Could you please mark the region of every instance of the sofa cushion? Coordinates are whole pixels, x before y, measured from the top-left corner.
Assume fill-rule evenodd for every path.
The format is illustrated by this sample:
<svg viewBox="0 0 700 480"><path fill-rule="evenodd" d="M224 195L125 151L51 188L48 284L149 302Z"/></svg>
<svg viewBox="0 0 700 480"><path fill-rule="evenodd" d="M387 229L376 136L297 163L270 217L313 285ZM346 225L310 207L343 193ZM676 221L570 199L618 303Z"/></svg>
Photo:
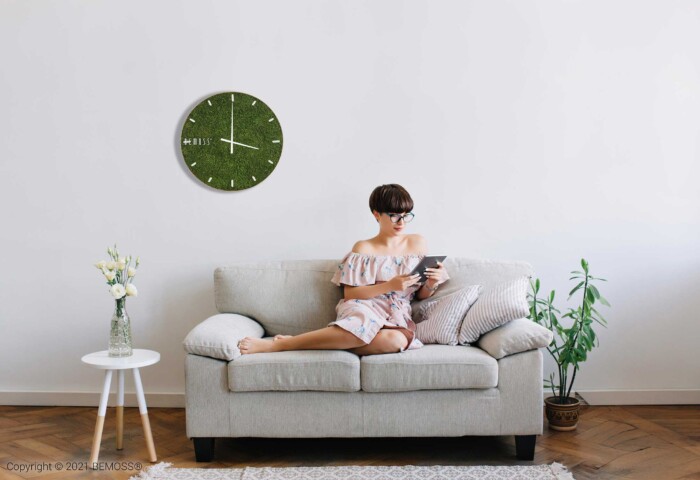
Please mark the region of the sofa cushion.
<svg viewBox="0 0 700 480"><path fill-rule="evenodd" d="M429 303L424 304L422 309L421 322L417 324L416 334L419 340L425 344L457 345L461 324L469 308L477 299L482 287L479 284L465 287L454 293Z"/></svg>
<svg viewBox="0 0 700 480"><path fill-rule="evenodd" d="M215 299L217 310L222 313L226 312L237 313L253 318L263 326L267 335L286 334L294 335L326 327L329 322L336 318L335 307L343 296L343 290L334 285L329 281L337 268L337 261L329 260L295 260L293 261L274 261L251 263L243 263L217 268L214 273L215 285Z"/></svg>
<svg viewBox="0 0 700 480"><path fill-rule="evenodd" d="M498 365L496 360L483 350L470 346L425 345L421 348L398 353L362 356L360 362L360 374L362 390L368 392L383 392L454 389L489 388L496 387L498 383Z"/></svg>
<svg viewBox="0 0 700 480"><path fill-rule="evenodd" d="M522 276L518 278L500 283L479 296L477 300L467 312L461 327L459 335L459 344L464 345L476 342L480 336L510 321L527 316L529 312L529 306L527 298L528 277Z"/></svg>
<svg viewBox="0 0 700 480"><path fill-rule="evenodd" d="M183 346L186 352L193 354L224 360L233 360L241 355L238 345L239 340L247 336L259 338L263 337L264 333L263 327L255 321L247 317L236 314L216 314L203 321L192 329L184 339Z"/></svg>
<svg viewBox="0 0 700 480"><path fill-rule="evenodd" d="M533 349L542 348L547 346L552 342L553 336L552 331L526 318L519 318L511 321L483 335L478 341L478 346L487 352L496 359Z"/></svg>
<svg viewBox="0 0 700 480"><path fill-rule="evenodd" d="M360 390L360 361L358 356L353 353L342 350L299 350L243 355L228 363L228 375L229 389L234 392L267 391L295 391L308 390L321 391L352 392Z"/></svg>

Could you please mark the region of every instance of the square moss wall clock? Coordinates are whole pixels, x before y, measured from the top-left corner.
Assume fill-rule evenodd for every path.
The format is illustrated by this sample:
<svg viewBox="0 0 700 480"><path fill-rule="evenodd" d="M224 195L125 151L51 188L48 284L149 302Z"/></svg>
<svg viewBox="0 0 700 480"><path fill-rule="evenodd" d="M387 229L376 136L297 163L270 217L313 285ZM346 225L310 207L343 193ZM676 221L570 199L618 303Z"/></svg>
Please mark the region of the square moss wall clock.
<svg viewBox="0 0 700 480"><path fill-rule="evenodd" d="M275 114L264 102L248 94L236 92L227 92L210 96L194 107L187 117L182 128L180 145L183 157L189 169L198 180L211 187L222 190L243 190L254 186L265 180L277 166L282 151L283 141L281 126Z"/></svg>

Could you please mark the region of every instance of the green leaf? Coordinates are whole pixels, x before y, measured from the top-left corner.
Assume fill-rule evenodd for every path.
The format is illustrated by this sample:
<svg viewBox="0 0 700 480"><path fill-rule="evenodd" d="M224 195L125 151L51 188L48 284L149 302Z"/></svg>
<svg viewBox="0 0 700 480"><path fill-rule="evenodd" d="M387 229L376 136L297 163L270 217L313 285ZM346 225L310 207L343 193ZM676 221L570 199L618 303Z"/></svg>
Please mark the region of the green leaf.
<svg viewBox="0 0 700 480"><path fill-rule="evenodd" d="M606 306L610 307L610 305L608 301L604 298L601 296L599 299L600 303Z"/></svg>
<svg viewBox="0 0 700 480"><path fill-rule="evenodd" d="M569 294L569 297L579 289L584 283L584 281L580 281L577 286L572 289Z"/></svg>
<svg viewBox="0 0 700 480"><path fill-rule="evenodd" d="M598 290L594 285L589 283L589 287L590 289L593 293L596 298L600 298L600 294Z"/></svg>
<svg viewBox="0 0 700 480"><path fill-rule="evenodd" d="M581 261L581 265L583 269L586 274L588 273L588 262L584 259L582 257Z"/></svg>
<svg viewBox="0 0 700 480"><path fill-rule="evenodd" d="M587 299L591 304L595 302L595 296L593 292L588 287L586 290L586 295Z"/></svg>

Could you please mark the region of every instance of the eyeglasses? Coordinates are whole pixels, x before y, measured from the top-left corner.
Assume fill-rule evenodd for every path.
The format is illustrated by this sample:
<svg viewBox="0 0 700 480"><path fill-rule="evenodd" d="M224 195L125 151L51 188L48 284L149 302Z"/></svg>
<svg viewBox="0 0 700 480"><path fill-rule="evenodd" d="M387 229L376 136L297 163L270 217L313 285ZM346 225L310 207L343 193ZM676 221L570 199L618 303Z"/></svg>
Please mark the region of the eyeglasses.
<svg viewBox="0 0 700 480"><path fill-rule="evenodd" d="M412 221L415 215L413 213L409 212L407 213L402 215L397 213L387 213L385 214L389 216L392 223L398 223L402 218L404 221L404 223L408 223Z"/></svg>

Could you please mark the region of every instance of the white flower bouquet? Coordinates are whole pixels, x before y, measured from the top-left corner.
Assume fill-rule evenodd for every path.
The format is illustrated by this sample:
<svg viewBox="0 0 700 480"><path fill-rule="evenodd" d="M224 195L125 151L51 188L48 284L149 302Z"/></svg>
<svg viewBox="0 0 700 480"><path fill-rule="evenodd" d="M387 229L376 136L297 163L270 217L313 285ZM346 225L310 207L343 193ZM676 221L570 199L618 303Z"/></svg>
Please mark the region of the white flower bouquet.
<svg viewBox="0 0 700 480"><path fill-rule="evenodd" d="M140 263L140 257L135 258L135 266L131 266L132 256L120 257L116 244L114 248L108 247L107 252L110 257L110 261L101 260L94 265L100 269L107 281L106 283L110 286L110 292L116 300L124 299L125 296L138 296L138 291L132 280Z"/></svg>
<svg viewBox="0 0 700 480"><path fill-rule="evenodd" d="M111 324L109 351L109 356L130 356L132 352L132 346L130 320L125 308L126 296L138 296L138 290L132 282L141 259L136 257L134 266L131 266L132 256L121 257L115 243L114 248L108 247L107 252L111 260L106 261L99 261L95 265L103 274L111 294L116 301L115 309Z"/></svg>

